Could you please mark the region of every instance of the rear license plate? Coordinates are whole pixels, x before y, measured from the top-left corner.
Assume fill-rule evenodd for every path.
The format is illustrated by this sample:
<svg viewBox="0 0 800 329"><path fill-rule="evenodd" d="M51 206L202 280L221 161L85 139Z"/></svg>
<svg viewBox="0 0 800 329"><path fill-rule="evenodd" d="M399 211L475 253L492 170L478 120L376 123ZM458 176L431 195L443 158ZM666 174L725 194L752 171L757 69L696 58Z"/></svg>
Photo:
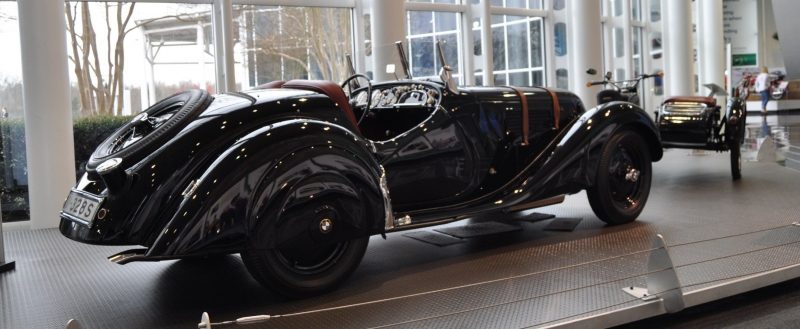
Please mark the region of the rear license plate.
<svg viewBox="0 0 800 329"><path fill-rule="evenodd" d="M88 225L90 225L98 211L103 198L94 197L78 191L72 190L69 195L63 207L62 211L74 219L77 219L84 222Z"/></svg>

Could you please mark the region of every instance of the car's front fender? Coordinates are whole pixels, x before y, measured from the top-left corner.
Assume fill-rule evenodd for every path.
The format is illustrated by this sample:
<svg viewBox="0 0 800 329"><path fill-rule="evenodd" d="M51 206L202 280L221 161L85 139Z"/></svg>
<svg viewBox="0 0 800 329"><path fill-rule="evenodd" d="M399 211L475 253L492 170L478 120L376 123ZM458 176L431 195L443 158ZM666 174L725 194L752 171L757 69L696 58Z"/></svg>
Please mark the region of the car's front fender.
<svg viewBox="0 0 800 329"><path fill-rule="evenodd" d="M279 196L264 192L264 180L284 159L301 149L318 146L343 148L362 164L362 168L342 168L350 175L368 183L366 188L373 195L377 194L379 200L375 203L365 203L372 213L381 214L387 218L375 218L371 223L358 223L362 227L368 227L368 234L380 233L391 216L391 207L387 190L381 188L383 170L373 156L371 143L361 138L342 126L323 121L306 119L290 119L265 126L250 132L222 152L205 171L184 188L180 205L147 252L146 257L175 257L198 254L237 252L242 250L256 224L255 214L260 212L257 208L269 203ZM265 247L275 246L280 243L281 232L272 232L276 238L268 241Z"/></svg>
<svg viewBox="0 0 800 329"><path fill-rule="evenodd" d="M591 186L594 182L596 168L602 148L614 133L622 129L634 130L642 136L649 148L652 161L659 161L663 155L659 133L653 121L644 110L630 103L624 102L609 102L598 106L587 111L570 124L567 130L557 141L544 165L538 170L533 181L540 184L534 184L534 190L554 190L560 193L574 193L581 189Z"/></svg>

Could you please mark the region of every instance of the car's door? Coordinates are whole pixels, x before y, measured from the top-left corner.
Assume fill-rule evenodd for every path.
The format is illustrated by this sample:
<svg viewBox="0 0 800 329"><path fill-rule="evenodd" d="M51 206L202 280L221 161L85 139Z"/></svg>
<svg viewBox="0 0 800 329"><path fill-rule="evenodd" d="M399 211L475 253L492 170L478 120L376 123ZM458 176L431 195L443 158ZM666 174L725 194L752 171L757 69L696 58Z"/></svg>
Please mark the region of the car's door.
<svg viewBox="0 0 800 329"><path fill-rule="evenodd" d="M396 211L416 209L454 202L464 198L466 194L477 187L476 177L479 172L474 153L468 145L463 131L444 108L436 107L427 119L406 132L388 140L375 143L380 160L385 169L393 206ZM407 112L421 109L406 108Z"/></svg>

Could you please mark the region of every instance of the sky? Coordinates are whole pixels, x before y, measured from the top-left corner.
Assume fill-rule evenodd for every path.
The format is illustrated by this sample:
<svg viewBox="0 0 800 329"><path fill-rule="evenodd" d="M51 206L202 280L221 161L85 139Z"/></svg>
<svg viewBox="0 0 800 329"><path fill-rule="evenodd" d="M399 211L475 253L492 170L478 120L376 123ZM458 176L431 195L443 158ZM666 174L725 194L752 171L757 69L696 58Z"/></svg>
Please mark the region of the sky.
<svg viewBox="0 0 800 329"><path fill-rule="evenodd" d="M0 79L21 80L21 67L19 29L17 17L17 6L15 2L9 2L1 1L0 6L0 43L9 47L4 51L0 51ZM138 85L145 81L144 70L146 66L142 34L134 32L128 35L125 40L126 67L125 74L126 85ZM150 18L212 9L210 5L165 4L154 3L138 3L135 8L130 27L136 21ZM199 80L203 76L213 81L214 65L207 65L203 70L198 70L197 65L162 65L156 70L156 81L171 83L190 80ZM93 22L98 40L104 40L98 43L99 51L102 57L105 52L105 18L101 3L92 3ZM193 61L200 57L196 48L189 48L187 57L187 49L183 49L182 53L176 54L172 51L162 51L159 56L159 60L172 62L179 61ZM65 29L65 37L70 48L70 43ZM70 64L70 77L72 80L72 68ZM71 50L65 48L65 54ZM211 55L205 58L211 60Z"/></svg>

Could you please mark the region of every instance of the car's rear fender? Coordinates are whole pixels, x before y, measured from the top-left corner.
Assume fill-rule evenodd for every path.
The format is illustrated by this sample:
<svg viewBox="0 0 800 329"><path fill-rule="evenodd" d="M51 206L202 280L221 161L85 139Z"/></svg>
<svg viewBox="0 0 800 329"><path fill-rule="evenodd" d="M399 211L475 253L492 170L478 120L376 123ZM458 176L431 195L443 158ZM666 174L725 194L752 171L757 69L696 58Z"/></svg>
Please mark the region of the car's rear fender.
<svg viewBox="0 0 800 329"><path fill-rule="evenodd" d="M363 204L373 213L381 215L370 219L370 223L358 223L358 227L367 227L363 235L382 232L386 222L391 216L391 207L387 190L381 184L384 178L382 169L375 159L371 149L371 144L344 127L329 122L307 119L291 119L274 123L255 130L244 136L225 150L195 179L182 189L183 199L172 217L160 232L152 246L148 249L146 257L176 257L201 253L234 252L242 250L256 225L256 214L262 212L261 208L279 198L280 189L266 188L271 182L264 181L285 158L302 149L312 147L335 147L345 150L362 164L361 168L353 168L345 174L358 177L372 195L377 195L377 202ZM270 239L266 239L262 247L270 247L283 242L279 239L284 236L280 230L291 228L291 225L275 225ZM273 220L261 218L257 221Z"/></svg>

